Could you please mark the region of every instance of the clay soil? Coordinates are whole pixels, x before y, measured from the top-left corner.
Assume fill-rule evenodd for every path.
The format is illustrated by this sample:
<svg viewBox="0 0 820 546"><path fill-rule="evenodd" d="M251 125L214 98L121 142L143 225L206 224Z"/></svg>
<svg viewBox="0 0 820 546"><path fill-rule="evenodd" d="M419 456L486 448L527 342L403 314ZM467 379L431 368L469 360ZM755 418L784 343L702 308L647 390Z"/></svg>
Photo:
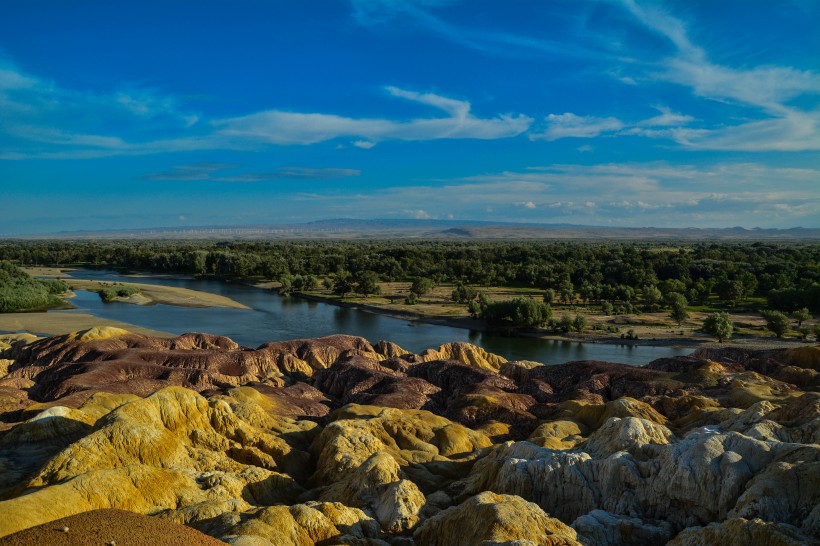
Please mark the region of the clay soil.
<svg viewBox="0 0 820 546"><path fill-rule="evenodd" d="M224 543L191 528L159 518L141 515L122 510L104 509L82 513L28 529L0 538L0 546L102 546L106 545L125 546L224 546Z"/></svg>

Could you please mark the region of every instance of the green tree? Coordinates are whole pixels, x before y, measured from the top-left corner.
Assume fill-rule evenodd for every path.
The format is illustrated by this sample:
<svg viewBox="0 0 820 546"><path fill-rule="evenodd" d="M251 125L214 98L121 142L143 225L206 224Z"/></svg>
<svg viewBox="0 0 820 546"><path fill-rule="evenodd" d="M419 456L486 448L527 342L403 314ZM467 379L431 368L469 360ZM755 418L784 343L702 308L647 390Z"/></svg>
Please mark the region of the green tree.
<svg viewBox="0 0 820 546"><path fill-rule="evenodd" d="M562 281L559 287L559 291L562 299L566 304L571 304L575 298L575 289L573 284L570 279L567 278Z"/></svg>
<svg viewBox="0 0 820 546"><path fill-rule="evenodd" d="M767 323L766 328L773 332L777 338L781 338L786 333L790 330L790 322L788 317L784 313L777 311L765 311L761 314Z"/></svg>
<svg viewBox="0 0 820 546"><path fill-rule="evenodd" d="M550 320L552 313L550 306L542 301L538 301L530 297L524 297L495 302L488 302L480 306L480 315L484 320L499 322L511 322L515 327L526 328L533 328L543 326Z"/></svg>
<svg viewBox="0 0 820 546"><path fill-rule="evenodd" d="M730 338L733 332L733 324L728 313L722 312L716 312L708 315L704 321L702 328L704 332L717 338L719 342L723 341Z"/></svg>
<svg viewBox="0 0 820 546"><path fill-rule="evenodd" d="M573 321L573 329L579 333L583 333L587 326L587 320L586 316L577 313Z"/></svg>
<svg viewBox="0 0 820 546"><path fill-rule="evenodd" d="M688 303L685 297L680 294L674 294L674 298L671 298L670 307L671 308L670 317L679 325L689 317L689 314L687 310Z"/></svg>
<svg viewBox="0 0 820 546"><path fill-rule="evenodd" d="M811 315L808 309L804 307L792 313L792 317L798 322L798 327L801 327L804 321L807 321L811 319Z"/></svg>
<svg viewBox="0 0 820 546"><path fill-rule="evenodd" d="M656 309L662 298L662 293L657 287L649 285L644 287L642 291L643 297L644 302L649 309L652 310Z"/></svg>
<svg viewBox="0 0 820 546"><path fill-rule="evenodd" d="M435 283L432 279L425 277L416 277L413 281L410 288L410 292L415 294L420 297L428 293L435 287Z"/></svg>
<svg viewBox="0 0 820 546"><path fill-rule="evenodd" d="M366 297L372 294L380 294L380 288L378 284L379 279L377 274L374 272L369 270L365 270L357 273L355 277L355 291L366 296Z"/></svg>
<svg viewBox="0 0 820 546"><path fill-rule="evenodd" d="M572 331L574 327L574 322L570 315L565 312L561 317L557 325L559 331L567 333Z"/></svg>
<svg viewBox="0 0 820 546"><path fill-rule="evenodd" d="M543 301L548 304L551 304L555 302L556 293L555 290L550 288L551 289L546 289L543 296Z"/></svg>
<svg viewBox="0 0 820 546"><path fill-rule="evenodd" d="M333 282L333 293L340 296L345 297L346 294L353 291L353 284L350 273L343 271L336 275Z"/></svg>
<svg viewBox="0 0 820 546"><path fill-rule="evenodd" d="M293 291L293 278L289 275L284 275L279 278L280 284L278 291L280 295L290 295Z"/></svg>
<svg viewBox="0 0 820 546"><path fill-rule="evenodd" d="M731 306L735 306L737 302L743 298L745 292L745 288L743 282L739 280L726 280L718 285L718 293L719 297Z"/></svg>
<svg viewBox="0 0 820 546"><path fill-rule="evenodd" d="M686 287L685 283L679 279L667 279L662 282L660 286L660 290L662 293L665 301L670 301L669 296L674 293L682 293L685 291Z"/></svg>
<svg viewBox="0 0 820 546"><path fill-rule="evenodd" d="M613 315L614 309L613 305L612 303L608 301L604 301L601 305L601 311L604 315L609 316Z"/></svg>
<svg viewBox="0 0 820 546"><path fill-rule="evenodd" d="M477 297L478 293L476 289L471 287L467 287L463 284L459 283L453 291L451 295L451 298L453 302L466 304L473 300Z"/></svg>

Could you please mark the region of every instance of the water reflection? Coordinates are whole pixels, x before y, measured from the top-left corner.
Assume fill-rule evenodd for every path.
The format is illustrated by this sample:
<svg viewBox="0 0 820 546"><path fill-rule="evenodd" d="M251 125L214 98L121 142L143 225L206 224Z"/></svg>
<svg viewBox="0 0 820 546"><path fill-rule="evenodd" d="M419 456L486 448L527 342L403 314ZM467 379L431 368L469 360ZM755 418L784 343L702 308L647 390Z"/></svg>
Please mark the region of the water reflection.
<svg viewBox="0 0 820 546"><path fill-rule="evenodd" d="M104 305L95 293L79 291L73 302L78 308L76 312L87 312L106 318L130 323L147 328L179 334L190 331L211 333L228 336L241 345L255 347L269 341L323 336L342 333L362 336L373 342L384 339L392 341L415 353L453 341L467 341L512 360L530 360L551 364L574 360L590 359L643 364L656 358L686 354L688 350L663 347L636 347L629 345L600 345L565 341L502 337L464 329L404 320L292 297L283 297L272 291L258 289L239 284L189 279L165 279L125 277L109 271L80 270L73 273L73 277L114 282L136 282L177 286L220 294L250 306L251 310L186 308L162 305L138 306L116 302ZM55 313L69 313L73 311L51 311Z"/></svg>

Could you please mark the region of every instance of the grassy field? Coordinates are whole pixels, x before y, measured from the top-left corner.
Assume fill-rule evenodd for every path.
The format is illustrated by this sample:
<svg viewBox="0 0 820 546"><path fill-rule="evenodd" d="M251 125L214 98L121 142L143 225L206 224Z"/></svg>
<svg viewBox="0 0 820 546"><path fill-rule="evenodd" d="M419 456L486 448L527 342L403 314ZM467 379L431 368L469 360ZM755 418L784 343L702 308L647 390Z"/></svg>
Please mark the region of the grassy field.
<svg viewBox="0 0 820 546"><path fill-rule="evenodd" d="M670 318L668 310L650 313L646 312L611 316L602 313L598 304L575 303L571 305L560 303L552 303L553 318L560 319L565 313L574 318L578 314L586 316L588 326L583 333L562 334L554 336L550 330L540 329L535 333L551 337L605 341L615 341L631 330L639 340L648 341L652 340L677 343L714 341L711 337L698 331L708 313L718 310L724 310L716 299L705 306L694 306L689 308L690 317L679 325ZM417 304L409 305L404 302L410 293L410 282L380 282L380 294L366 297L359 295L349 295L343 298L324 289L307 292L307 296L335 303L358 305L389 314L405 316L411 314L421 318L459 319L466 320L469 316L466 305L453 302L450 297L455 286L451 284L441 284L420 298ZM735 327L734 337L749 337L764 340L775 340L774 334L765 329L766 322L754 309L764 302L751 299L736 306L737 311L728 310ZM541 301L544 292L536 289L501 287L481 287L492 301L508 300L516 297L529 296ZM799 337L796 332L791 332L784 337L794 339ZM268 283L266 287L274 287L276 283Z"/></svg>

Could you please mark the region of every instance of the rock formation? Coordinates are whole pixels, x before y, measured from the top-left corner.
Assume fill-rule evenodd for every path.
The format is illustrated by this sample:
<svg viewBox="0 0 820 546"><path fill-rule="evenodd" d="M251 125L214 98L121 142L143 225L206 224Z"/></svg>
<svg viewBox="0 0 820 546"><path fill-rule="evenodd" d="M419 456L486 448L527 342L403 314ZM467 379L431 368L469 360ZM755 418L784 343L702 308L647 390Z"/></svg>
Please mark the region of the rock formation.
<svg viewBox="0 0 820 546"><path fill-rule="evenodd" d="M2 341L0 356L0 537L100 510L123 510L184 524L217 539L240 546L338 544L411 546L440 545L815 544L820 536L820 396L817 379L820 347L758 352L728 348L701 350L690 356L660 359L640 367L587 360L546 367L533 362L510 362L468 344L454 343L413 355L394 344L344 336L270 343L251 350L223 337L195 333L162 340L108 327L44 339L18 338Z"/></svg>

